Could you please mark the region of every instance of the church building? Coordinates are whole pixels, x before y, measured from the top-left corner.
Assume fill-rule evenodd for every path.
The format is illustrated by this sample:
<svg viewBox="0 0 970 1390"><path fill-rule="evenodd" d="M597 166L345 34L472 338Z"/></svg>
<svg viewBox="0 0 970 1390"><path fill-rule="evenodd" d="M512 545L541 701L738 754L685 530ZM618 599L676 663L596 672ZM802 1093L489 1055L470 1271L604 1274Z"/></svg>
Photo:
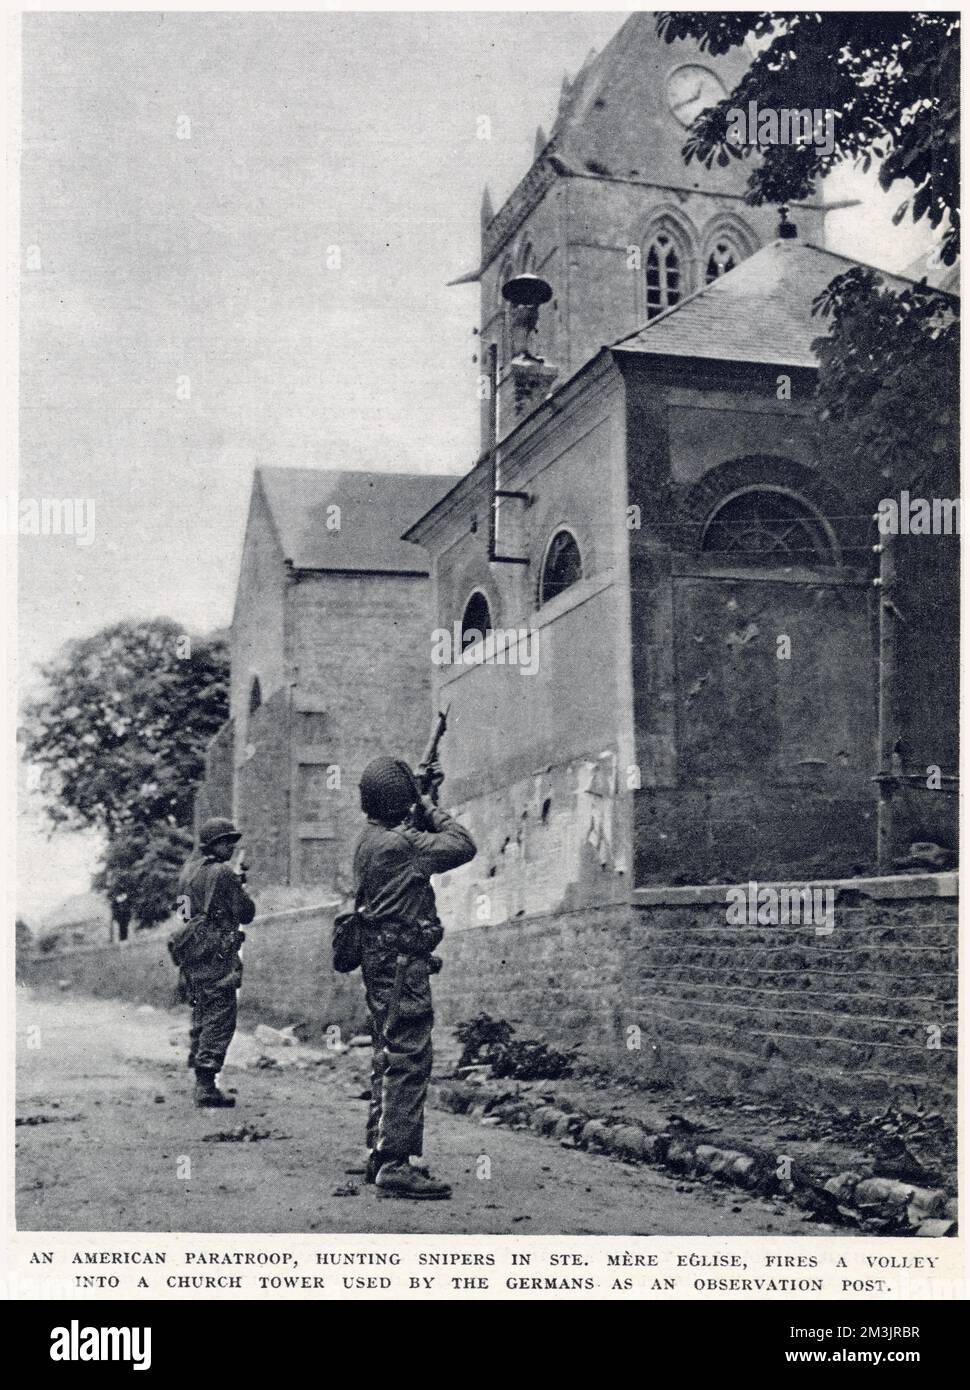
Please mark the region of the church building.
<svg viewBox="0 0 970 1390"><path fill-rule="evenodd" d="M206 778L196 803L197 820L216 813L234 817L243 831L254 882L262 887L305 889L310 898L349 887L350 857L361 819L357 783L366 761L391 747L416 760L427 737L432 677L427 657L431 613L427 558L421 548L400 539L401 527L437 501L454 479L448 476L264 467L255 473L230 636L230 718L209 748Z"/></svg>
<svg viewBox="0 0 970 1390"><path fill-rule="evenodd" d="M564 88L551 134L538 131L533 164L499 210L483 199L480 264L461 280L480 284L481 458L461 478L260 469L254 487L232 634L232 720L214 744L200 806L233 809L253 846L254 873L281 884L349 887L349 850L359 826L358 771L382 747L417 758L434 711L450 707L443 796L476 838L477 858L441 879L437 898L447 930L437 996L444 1020L468 1019L484 1009L585 1048L614 1070L627 1070L630 1030L654 1038L632 1070L659 1076L672 1057L759 1076L785 1053L779 1082L828 1085L862 1062L873 1085L942 1084L953 1048L928 1058L894 970L915 971L943 1012L953 993L944 960L953 926L912 900L894 870L950 869L956 853L958 535L917 536L898 548L889 589L874 512L893 485L874 462L851 458L816 406L818 294L854 262L826 248L824 197L778 209L744 202L748 161L684 165L684 133L699 111L734 88L747 60L657 38L654 16L636 12ZM725 920L725 889L756 883L835 883L850 924L875 901L907 899L878 939L817 931L738 934ZM953 896L947 873L923 873L910 896ZM924 484L958 493L955 457ZM848 1007L845 970L869 1012ZM932 923L933 980L921 923ZM887 624L892 631L894 677L884 659Z"/></svg>
<svg viewBox="0 0 970 1390"><path fill-rule="evenodd" d="M624 1029L650 1026L689 1054L701 1040L709 1063L727 1048L757 1068L775 1033L793 1032L792 1058L850 1066L852 1049L805 1042L802 1014L810 1002L817 1029L853 1035L828 990L848 964L879 994L868 938L789 933L744 944L725 925L725 894L732 884L851 881L840 903L887 891L880 873L952 866L956 852L958 535L921 536L898 548L893 590L882 589L876 507L891 488L875 462L850 458L815 406L816 340L828 330L812 304L834 277L858 264L825 248L825 202L753 209L742 200L746 161L707 170L681 160L685 124L737 80L730 63L656 37L653 15L635 14L565 90L551 136L539 134L533 165L501 210L484 209L479 280L484 394L481 460L404 534L429 554L437 629L463 635L433 672L435 708L451 705L443 758L447 799L476 838L478 858L444 878L438 897L453 936L439 991L453 1019L490 1007L621 1063ZM887 686L879 631L891 622L895 673ZM892 1057L883 1035L854 1043L856 1056ZM934 485L958 496L955 460L942 461ZM911 1021L882 1031L913 1036ZM904 968L919 969L921 942Z"/></svg>

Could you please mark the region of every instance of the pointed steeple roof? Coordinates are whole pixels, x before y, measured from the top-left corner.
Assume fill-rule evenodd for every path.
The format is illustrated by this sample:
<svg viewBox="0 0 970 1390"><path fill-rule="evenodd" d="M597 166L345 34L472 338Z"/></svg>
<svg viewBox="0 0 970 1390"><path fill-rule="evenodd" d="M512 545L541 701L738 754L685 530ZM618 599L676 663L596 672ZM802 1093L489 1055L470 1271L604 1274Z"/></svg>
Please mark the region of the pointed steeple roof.
<svg viewBox="0 0 970 1390"><path fill-rule="evenodd" d="M680 40L668 45L655 31L656 14L634 12L600 53L591 52L573 81L564 87L551 137L559 154L577 169L624 178L633 177L663 184L700 187L721 192L743 192L750 169L748 161L732 161L727 168L685 165L680 153L687 129L672 106L679 104L681 115L691 113L693 92L717 100L731 90L750 63L750 55L742 48L715 59L692 41Z"/></svg>
<svg viewBox="0 0 970 1390"><path fill-rule="evenodd" d="M491 195L487 183L484 187L480 213L481 221L481 226L483 230L487 227L494 217L494 210Z"/></svg>

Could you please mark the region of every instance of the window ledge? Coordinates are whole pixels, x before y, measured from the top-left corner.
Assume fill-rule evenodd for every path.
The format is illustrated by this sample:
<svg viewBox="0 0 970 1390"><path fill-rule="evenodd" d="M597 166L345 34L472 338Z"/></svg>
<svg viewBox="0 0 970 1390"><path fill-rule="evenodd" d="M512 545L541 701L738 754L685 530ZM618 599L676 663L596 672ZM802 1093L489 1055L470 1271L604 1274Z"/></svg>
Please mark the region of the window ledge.
<svg viewBox="0 0 970 1390"><path fill-rule="evenodd" d="M531 625L533 629L538 629L571 611L602 592L615 581L615 571L611 569L579 581L537 608L532 618Z"/></svg>

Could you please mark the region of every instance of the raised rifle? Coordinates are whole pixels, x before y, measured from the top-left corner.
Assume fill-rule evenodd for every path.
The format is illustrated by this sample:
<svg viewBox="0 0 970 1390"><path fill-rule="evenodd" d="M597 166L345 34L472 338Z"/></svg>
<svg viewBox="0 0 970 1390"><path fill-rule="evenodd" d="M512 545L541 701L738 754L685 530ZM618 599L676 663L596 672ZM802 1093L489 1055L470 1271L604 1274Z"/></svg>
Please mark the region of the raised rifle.
<svg viewBox="0 0 970 1390"><path fill-rule="evenodd" d="M430 738L416 770L416 782L422 794L430 794L437 803L437 786L432 783L431 774L431 766L435 762L440 742L446 730L450 703L438 715Z"/></svg>

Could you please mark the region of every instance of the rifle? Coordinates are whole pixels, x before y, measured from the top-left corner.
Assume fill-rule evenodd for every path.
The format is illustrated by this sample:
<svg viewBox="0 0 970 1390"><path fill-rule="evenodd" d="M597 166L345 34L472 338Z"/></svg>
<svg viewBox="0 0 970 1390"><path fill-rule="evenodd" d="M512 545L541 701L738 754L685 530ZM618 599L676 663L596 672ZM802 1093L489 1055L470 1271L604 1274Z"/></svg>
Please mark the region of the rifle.
<svg viewBox="0 0 970 1390"><path fill-rule="evenodd" d="M450 703L438 715L430 738L419 763L416 773L416 782L422 794L431 794L437 802L436 789L432 790L430 768L437 756L438 747L447 727L447 721L450 708Z"/></svg>

